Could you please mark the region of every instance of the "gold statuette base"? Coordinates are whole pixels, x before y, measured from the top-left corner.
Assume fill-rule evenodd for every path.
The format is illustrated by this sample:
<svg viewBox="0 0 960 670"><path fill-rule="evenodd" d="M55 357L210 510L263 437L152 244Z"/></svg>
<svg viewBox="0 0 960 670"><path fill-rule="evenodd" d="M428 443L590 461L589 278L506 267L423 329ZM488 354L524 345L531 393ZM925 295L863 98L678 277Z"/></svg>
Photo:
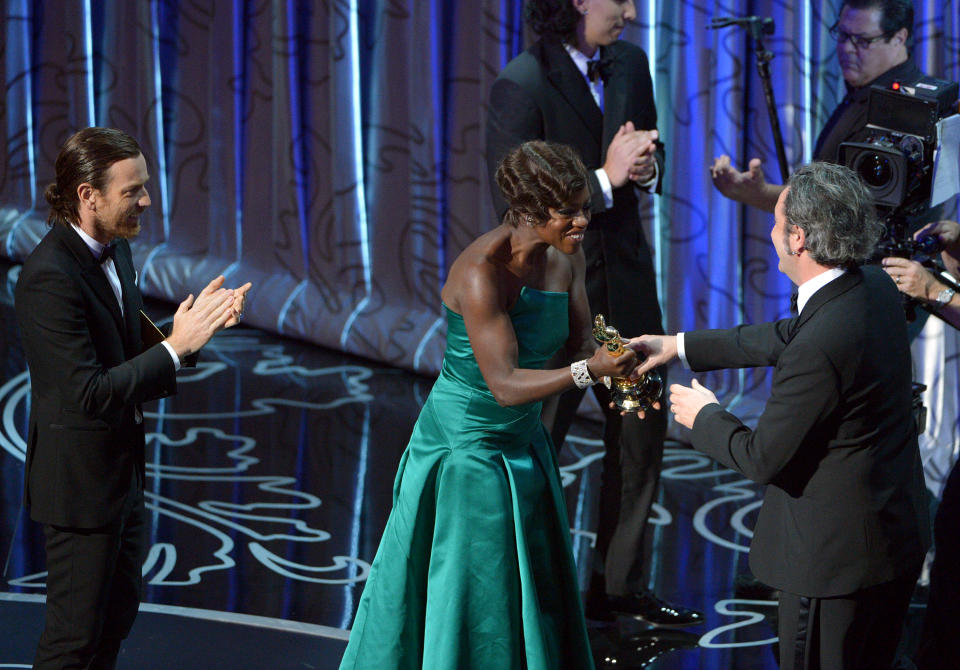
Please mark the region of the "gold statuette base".
<svg viewBox="0 0 960 670"><path fill-rule="evenodd" d="M629 412L646 411L658 400L662 391L662 379L656 371L651 370L643 375L637 380L632 380L628 378L618 377L612 379L611 390L611 397L613 401L620 410Z"/></svg>

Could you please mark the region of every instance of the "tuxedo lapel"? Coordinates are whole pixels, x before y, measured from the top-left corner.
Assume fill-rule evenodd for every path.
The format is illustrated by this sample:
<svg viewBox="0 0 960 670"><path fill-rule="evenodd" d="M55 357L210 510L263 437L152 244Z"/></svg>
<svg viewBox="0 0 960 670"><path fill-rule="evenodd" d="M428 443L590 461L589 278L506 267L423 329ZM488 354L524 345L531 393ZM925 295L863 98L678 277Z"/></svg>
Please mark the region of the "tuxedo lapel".
<svg viewBox="0 0 960 670"><path fill-rule="evenodd" d="M124 240L117 242L115 265L121 285L123 300L123 313L125 341L128 358L141 352L140 338L139 301L137 295L136 277L132 261L132 255L128 243Z"/></svg>
<svg viewBox="0 0 960 670"><path fill-rule="evenodd" d="M541 42L539 58L549 81L568 103L589 130L598 144L601 142L603 130L603 116L592 95L585 79L561 44L552 42Z"/></svg>
<svg viewBox="0 0 960 670"><path fill-rule="evenodd" d="M608 76L603 88L604 98L603 126L602 137L603 156L601 160L605 160L605 151L624 120L630 118L627 113L627 92L629 88L629 79L630 75L619 50L615 49L615 45L601 48L601 57L609 59L610 63Z"/></svg>
<svg viewBox="0 0 960 670"><path fill-rule="evenodd" d="M61 224L55 224L52 230L75 257L80 267L81 277L91 288L96 295L104 304L110 312L117 328L121 334L125 334L126 330L121 314L120 308L115 295L98 260L94 258L90 250L79 236L73 229Z"/></svg>

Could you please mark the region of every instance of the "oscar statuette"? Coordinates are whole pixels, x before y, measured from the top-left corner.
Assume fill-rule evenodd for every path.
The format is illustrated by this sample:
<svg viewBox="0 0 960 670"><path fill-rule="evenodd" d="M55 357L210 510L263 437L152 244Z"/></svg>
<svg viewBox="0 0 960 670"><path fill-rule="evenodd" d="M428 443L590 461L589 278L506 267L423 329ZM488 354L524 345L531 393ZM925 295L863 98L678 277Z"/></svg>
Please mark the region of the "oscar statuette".
<svg viewBox="0 0 960 670"><path fill-rule="evenodd" d="M610 389L612 399L619 409L630 412L650 409L654 402L660 399L662 388L662 380L659 374L654 370L650 370L635 380L625 377L612 377L607 385ZM593 336L600 344L604 345L609 355L618 356L624 352L620 335L617 329L606 324L603 314L597 314L594 320Z"/></svg>

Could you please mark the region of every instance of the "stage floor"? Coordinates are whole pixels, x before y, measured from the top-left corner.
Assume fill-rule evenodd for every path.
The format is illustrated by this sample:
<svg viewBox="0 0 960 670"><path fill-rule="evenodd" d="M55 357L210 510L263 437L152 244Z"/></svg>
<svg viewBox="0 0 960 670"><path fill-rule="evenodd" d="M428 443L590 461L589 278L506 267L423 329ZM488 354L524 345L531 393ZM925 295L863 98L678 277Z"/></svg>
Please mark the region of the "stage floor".
<svg viewBox="0 0 960 670"><path fill-rule="evenodd" d="M395 467L433 380L243 327L219 335L205 350L198 368L180 372L178 395L148 406L145 418L148 428L146 501L151 520L143 609L120 659L120 669L336 669L365 579L389 511ZM704 611L706 623L679 636L645 632L645 626L623 620L611 628L590 624L595 639L636 637L633 644L651 649L650 669L756 670L777 668L773 647L775 602L734 585L747 572L746 551L760 499L759 487L674 441L666 449L660 494L652 517L650 583L660 597ZM42 531L20 510L29 383L14 321L9 271L0 303L0 447L0 548L5 559L0 598L0 669L29 667L42 624L45 573ZM591 559L601 448L599 424L578 420L560 456L576 555L582 580ZM170 306L152 304L148 311L157 318L173 313ZM917 607L910 623L915 626L922 609Z"/></svg>

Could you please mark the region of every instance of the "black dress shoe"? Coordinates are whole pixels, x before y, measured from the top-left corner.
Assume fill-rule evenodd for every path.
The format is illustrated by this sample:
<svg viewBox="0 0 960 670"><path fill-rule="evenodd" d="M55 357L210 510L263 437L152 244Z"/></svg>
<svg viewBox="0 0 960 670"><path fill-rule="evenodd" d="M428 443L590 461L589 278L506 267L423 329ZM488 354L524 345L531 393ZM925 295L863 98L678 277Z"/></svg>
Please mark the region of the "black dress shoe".
<svg viewBox="0 0 960 670"><path fill-rule="evenodd" d="M656 627L684 627L698 625L704 622L704 616L699 612L689 608L674 605L660 599L649 591L641 591L623 596L606 595L607 609L613 614L629 616Z"/></svg>
<svg viewBox="0 0 960 670"><path fill-rule="evenodd" d="M608 638L595 643L595 659L598 670L632 670L646 668L661 656L672 651L697 648L700 636L683 631L650 630L618 639Z"/></svg>

